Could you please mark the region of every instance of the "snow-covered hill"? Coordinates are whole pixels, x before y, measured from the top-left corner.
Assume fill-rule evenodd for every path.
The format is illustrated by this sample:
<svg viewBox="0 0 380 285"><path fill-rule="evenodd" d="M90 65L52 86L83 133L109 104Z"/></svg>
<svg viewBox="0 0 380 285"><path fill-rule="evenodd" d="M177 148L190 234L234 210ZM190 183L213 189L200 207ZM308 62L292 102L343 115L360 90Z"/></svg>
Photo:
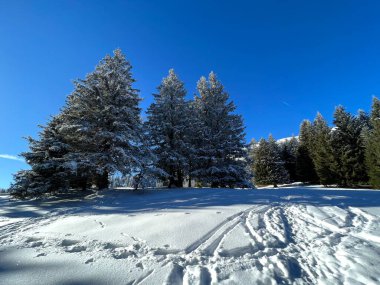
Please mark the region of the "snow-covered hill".
<svg viewBox="0 0 380 285"><path fill-rule="evenodd" d="M46 201L10 202L6 195L0 196L0 284L279 284L379 284L380 277L380 191L362 190L348 190L291 187L282 189L235 190L219 189L191 189L153 190L142 193L116 190L88 195L85 199L73 198L50 199Z"/></svg>

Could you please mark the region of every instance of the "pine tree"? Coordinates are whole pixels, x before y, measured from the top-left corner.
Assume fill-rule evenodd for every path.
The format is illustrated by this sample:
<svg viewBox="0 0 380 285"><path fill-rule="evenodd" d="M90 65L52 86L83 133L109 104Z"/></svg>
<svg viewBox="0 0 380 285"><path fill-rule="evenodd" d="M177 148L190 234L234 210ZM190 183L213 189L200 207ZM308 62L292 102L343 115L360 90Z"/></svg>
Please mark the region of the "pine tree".
<svg viewBox="0 0 380 285"><path fill-rule="evenodd" d="M113 56L108 55L99 63L94 72L87 75L85 79L75 81L75 90L68 98L66 107L63 111L64 121L62 128L73 149L67 159L85 171L90 180L96 183L99 189L108 187L109 175L118 171L124 174L131 172L139 163L142 156L140 148L141 144L142 125L140 114L138 91L131 86L135 81L132 77L130 64L120 50L115 50Z"/></svg>
<svg viewBox="0 0 380 285"><path fill-rule="evenodd" d="M315 183L319 180L317 175L312 157L312 125L310 121L304 120L300 127L299 142L299 146L297 150L296 159L296 173L299 180L303 182Z"/></svg>
<svg viewBox="0 0 380 285"><path fill-rule="evenodd" d="M194 176L193 177L194 172L198 169L198 166L201 166L201 159L198 159L198 150L202 147L204 138L202 136L203 132L202 128L203 124L199 117L197 113L197 107L195 102L196 101L192 100L188 102L188 124L190 127L186 130L185 135L185 141L188 146L186 150L185 156L187 160L188 187L194 186L192 184ZM201 186L201 183L198 179L197 184Z"/></svg>
<svg viewBox="0 0 380 285"><path fill-rule="evenodd" d="M26 170L20 171L14 176L15 180L10 189L12 195L21 198L40 196L45 194L68 190L70 177L73 177L72 165L66 164L64 156L69 152L70 148L60 132L60 127L62 123L62 117L58 115L51 119L46 126L41 126L42 130L39 134L39 140L28 137L30 151L21 154L25 159L27 163L31 166L31 170Z"/></svg>
<svg viewBox="0 0 380 285"><path fill-rule="evenodd" d="M285 183L289 182L289 176L284 166L284 162L281 158L281 154L280 147L270 134L268 141L262 138L257 145L256 143L252 150L252 157L253 161L252 168L254 174L254 178L255 184L262 185L268 185L273 184L275 188L280 183Z"/></svg>
<svg viewBox="0 0 380 285"><path fill-rule="evenodd" d="M215 74L211 72L207 81L203 76L196 85L200 96L196 96L194 104L196 117L200 125L198 137L199 142L196 150L196 168L192 173L197 180L204 184L208 184L212 187L218 187L249 186L250 175L247 169L248 157L243 123L241 115L233 114L236 108L233 102L229 100L229 96Z"/></svg>
<svg viewBox="0 0 380 285"><path fill-rule="evenodd" d="M340 106L336 108L334 115L334 121L335 127L332 133L332 144L334 151L335 162L334 167L334 171L337 176L338 184L344 187L351 186L355 186L368 180L364 160L365 162L365 148L364 139L362 135L366 122L365 115L361 113L356 117L345 111L344 107Z"/></svg>
<svg viewBox="0 0 380 285"><path fill-rule="evenodd" d="M189 104L185 101L186 91L183 82L179 80L173 69L171 69L168 76L164 78L161 84L158 88L158 94L154 94L155 102L151 104L147 111L148 119L146 123L146 127L148 134L150 143L155 155L157 156L157 167L162 170L160 179L164 180L168 180L168 186L182 187L185 174L187 173L188 165L187 155L189 146L186 139L186 133L191 127L189 124Z"/></svg>
<svg viewBox="0 0 380 285"><path fill-rule="evenodd" d="M299 143L297 139L293 136L290 140L283 141L280 145L280 150L281 158L284 162L284 166L289 175L289 179L291 182L298 181L298 178L296 170L296 164L298 148L299 148Z"/></svg>
<svg viewBox="0 0 380 285"><path fill-rule="evenodd" d="M335 167L334 151L332 147L331 136L331 130L327 123L324 119L320 113L318 113L313 123L312 128L312 156L315 167L316 172L318 175L321 184L326 186L337 182L336 175L334 171Z"/></svg>
<svg viewBox="0 0 380 285"><path fill-rule="evenodd" d="M374 96L373 100L370 119L370 128L367 139L366 144L366 150L365 157L366 165L368 170L369 180L372 186L376 189L380 189L380 100Z"/></svg>

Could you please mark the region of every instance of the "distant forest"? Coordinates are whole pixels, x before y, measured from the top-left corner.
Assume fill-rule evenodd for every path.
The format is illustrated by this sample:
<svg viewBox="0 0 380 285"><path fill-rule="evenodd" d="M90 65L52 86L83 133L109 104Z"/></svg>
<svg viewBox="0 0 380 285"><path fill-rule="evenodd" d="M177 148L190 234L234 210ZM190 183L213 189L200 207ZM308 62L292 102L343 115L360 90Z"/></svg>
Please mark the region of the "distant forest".
<svg viewBox="0 0 380 285"><path fill-rule="evenodd" d="M263 185L301 181L307 183L330 185L337 185L341 187L358 187L371 185L375 188L380 188L380 101L374 96L371 111L369 115L360 109L357 115L353 115L346 111L344 107L338 106L334 113L334 127L330 127L319 112L313 122L306 120L301 123L299 136L277 142L271 135L268 140L262 139L258 142L252 141L251 146L252 168L255 183Z"/></svg>

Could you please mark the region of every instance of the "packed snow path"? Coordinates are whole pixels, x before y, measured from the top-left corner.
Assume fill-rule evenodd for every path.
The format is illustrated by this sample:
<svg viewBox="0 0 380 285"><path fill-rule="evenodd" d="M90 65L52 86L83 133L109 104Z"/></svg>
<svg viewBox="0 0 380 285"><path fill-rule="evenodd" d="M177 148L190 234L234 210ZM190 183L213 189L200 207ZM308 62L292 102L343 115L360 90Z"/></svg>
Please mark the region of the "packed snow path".
<svg viewBox="0 0 380 285"><path fill-rule="evenodd" d="M307 188L270 189L268 190L184 189L146 191L142 194L117 190L88 195L85 199L65 198L25 202L11 202L4 194L0 199L0 284L380 284L380 191Z"/></svg>

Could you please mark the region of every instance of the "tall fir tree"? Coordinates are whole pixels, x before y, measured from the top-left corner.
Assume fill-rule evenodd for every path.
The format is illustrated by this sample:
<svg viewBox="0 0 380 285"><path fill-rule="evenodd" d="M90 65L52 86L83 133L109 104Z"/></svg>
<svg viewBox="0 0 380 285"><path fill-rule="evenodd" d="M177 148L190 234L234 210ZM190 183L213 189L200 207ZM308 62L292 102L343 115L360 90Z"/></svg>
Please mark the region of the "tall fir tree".
<svg viewBox="0 0 380 285"><path fill-rule="evenodd" d="M118 171L125 174L138 167L142 156L141 150L142 138L142 125L139 106L140 98L136 89L132 86L135 81L132 76L130 63L126 60L120 49L116 49L113 56L107 55L96 67L95 71L87 75L85 79L75 81L75 90L68 97L66 106L63 111L64 122L62 128L65 135L72 147L72 151L67 158L78 167L88 170L86 175L101 189L108 187L109 175Z"/></svg>
<svg viewBox="0 0 380 285"><path fill-rule="evenodd" d="M202 76L197 85L199 96L195 97L194 107L196 116L200 124L199 141L196 151L196 168L192 173L195 178L205 184L209 184L213 187L217 187L250 186L250 174L247 168L248 159L244 128L242 117L234 113L236 108L233 102L230 101L228 93L224 91L224 87L213 72L210 72L208 80Z"/></svg>
<svg viewBox="0 0 380 285"><path fill-rule="evenodd" d="M254 178L255 184L262 185L268 185L273 184L274 187L281 183L289 183L289 176L285 168L284 163L281 157L281 151L279 146L274 138L270 135L268 141L262 138L258 143L253 146L252 151L252 158L253 162L252 166L252 170L254 174Z"/></svg>
<svg viewBox="0 0 380 285"><path fill-rule="evenodd" d="M331 130L327 123L320 113L318 113L313 123L312 128L312 156L315 167L316 172L319 178L320 183L326 186L337 182L336 175L333 169L336 169L335 164L334 151L332 147L331 136Z"/></svg>
<svg viewBox="0 0 380 285"><path fill-rule="evenodd" d="M334 171L339 185L344 187L351 186L356 186L361 183L365 183L368 179L365 163L365 147L364 138L362 135L366 122L365 116L362 112L356 117L347 112L342 106L336 108L334 115L334 121L335 127L332 133L332 142L334 157L335 158Z"/></svg>
<svg viewBox="0 0 380 285"><path fill-rule="evenodd" d="M297 177L301 182L308 183L315 183L319 180L317 175L312 157L312 125L310 121L304 120L301 124L300 128L299 141L299 145L297 150L296 159L296 171Z"/></svg>
<svg viewBox="0 0 380 285"><path fill-rule="evenodd" d="M366 143L366 148L365 157L366 165L368 170L369 180L370 184L376 189L380 189L380 100L375 97L373 99L370 120L370 126Z"/></svg>
<svg viewBox="0 0 380 285"><path fill-rule="evenodd" d="M183 83L178 77L172 68L168 76L162 80L162 82L158 88L158 94L154 94L155 102L151 104L147 111L148 117L146 124L146 129L148 133L149 141L154 153L157 157L157 167L162 170L159 178L164 181L167 181L168 186L182 187L185 176L188 172L189 164L189 150L190 146L186 134L191 128L190 122L189 103L185 101L186 91Z"/></svg>
<svg viewBox="0 0 380 285"><path fill-rule="evenodd" d="M292 182L298 181L298 177L296 169L297 154L299 146L299 141L293 136L290 140L286 140L280 144L280 151L281 157L284 163L284 166L289 175L289 179L291 183Z"/></svg>

